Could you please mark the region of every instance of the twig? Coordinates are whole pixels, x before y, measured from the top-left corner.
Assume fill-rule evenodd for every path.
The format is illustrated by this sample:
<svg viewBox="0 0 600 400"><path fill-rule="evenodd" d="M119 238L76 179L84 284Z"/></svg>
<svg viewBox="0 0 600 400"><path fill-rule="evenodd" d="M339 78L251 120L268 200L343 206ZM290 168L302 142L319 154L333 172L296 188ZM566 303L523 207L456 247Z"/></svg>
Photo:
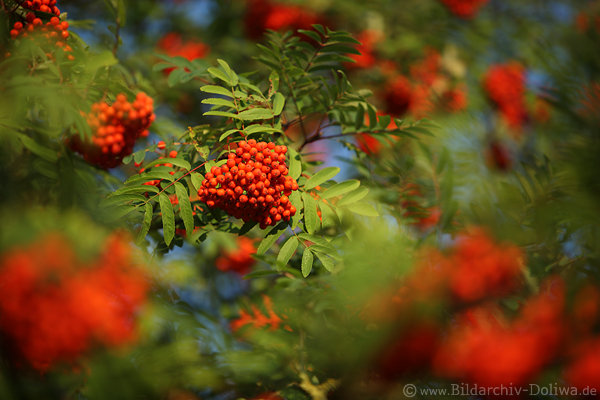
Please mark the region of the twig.
<svg viewBox="0 0 600 400"><path fill-rule="evenodd" d="M120 39L120 26L121 28L120 21L120 20L117 16L116 22L115 37L115 41L112 52L114 53L112 54L116 57Z"/></svg>

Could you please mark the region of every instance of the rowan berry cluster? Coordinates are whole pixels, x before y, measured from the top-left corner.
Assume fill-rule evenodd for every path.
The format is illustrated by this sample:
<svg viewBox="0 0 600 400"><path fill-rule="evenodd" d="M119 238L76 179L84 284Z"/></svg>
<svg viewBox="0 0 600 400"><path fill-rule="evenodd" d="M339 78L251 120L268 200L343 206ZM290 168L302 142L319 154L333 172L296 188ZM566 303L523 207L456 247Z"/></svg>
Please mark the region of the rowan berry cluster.
<svg viewBox="0 0 600 400"><path fill-rule="evenodd" d="M442 3L453 13L457 16L463 18L468 19L474 17L478 10L489 0L441 0Z"/></svg>
<svg viewBox="0 0 600 400"><path fill-rule="evenodd" d="M497 64L490 67L484 76L483 85L490 99L498 109L500 113L509 126L515 129L519 130L527 120L528 117L525 102L525 68L519 63L515 61L503 64Z"/></svg>
<svg viewBox="0 0 600 400"><path fill-rule="evenodd" d="M311 11L306 7L292 5L270 0L247 0L247 10L244 18L244 22L246 33L251 39L259 39L268 29L278 31L291 30L295 32L298 29L311 29L313 24L322 23L323 17L318 14Z"/></svg>
<svg viewBox="0 0 600 400"><path fill-rule="evenodd" d="M244 236L239 236L237 239L237 248L223 251L221 255L217 258L215 263L218 269L222 271L233 271L242 275L247 274L256 261L252 256L256 251L254 240Z"/></svg>
<svg viewBox="0 0 600 400"><path fill-rule="evenodd" d="M22 7L31 10L26 15L24 22L19 21L14 24L10 32L10 36L14 39L21 38L26 38L33 34L40 34L47 42L47 44L61 48L69 60L73 60L72 49L65 41L70 35L68 31L69 25L67 21L60 21L60 11L56 5L56 0L35 0L33 1L27 1L23 2ZM36 16L35 11L43 12L54 15L45 25L41 18ZM51 57L51 52L46 55Z"/></svg>
<svg viewBox="0 0 600 400"><path fill-rule="evenodd" d="M0 299L0 329L4 340L14 346L15 352L37 370L43 372L62 362L72 363L95 346L102 345L110 347L129 343L136 338L135 313L145 303L149 285L145 275L136 263L126 237L119 233L111 234L101 246L101 251L97 257L88 261L79 258L70 241L60 233L48 233L26 247L10 249L0 257L0 286L4 295Z"/></svg>
<svg viewBox="0 0 600 400"><path fill-rule="evenodd" d="M20 5L23 7L30 10L35 11L39 11L44 13L53 14L60 17L60 11L56 5L57 1L55 0L26 0ZM26 17L28 20L35 18L29 15L34 15L33 12L29 12Z"/></svg>
<svg viewBox="0 0 600 400"><path fill-rule="evenodd" d="M424 58L412 65L408 75L402 74L394 63L389 63L384 67L391 78L387 83L381 95L386 113L399 117L406 114L410 114L418 119L430 114L437 109L448 112L460 112L467 106L467 95L464 85L457 84L455 75L443 64L441 55L437 50L427 49Z"/></svg>
<svg viewBox="0 0 600 400"><path fill-rule="evenodd" d="M238 142L235 152L228 155L227 163L219 167L213 167L210 172L206 173L202 186L198 191L199 198L210 207L216 207L237 218L242 218L245 222L255 221L260 224L261 230L282 220L287 221L296 213L296 209L291 203L288 197L293 191L298 189L298 183L291 177L287 175L289 171L285 163L287 146L279 146L272 142L257 142L253 139Z"/></svg>
<svg viewBox="0 0 600 400"><path fill-rule="evenodd" d="M144 93L140 91L133 103L129 103L125 94L119 94L115 102L111 106L102 100L92 105L92 112L84 114L88 123L92 129L92 136L91 141L82 141L77 135L72 139L71 146L74 150L80 152L88 162L106 169L119 165L124 157L132 153L135 142L138 138L147 136L149 127L156 117L153 111L153 99Z"/></svg>

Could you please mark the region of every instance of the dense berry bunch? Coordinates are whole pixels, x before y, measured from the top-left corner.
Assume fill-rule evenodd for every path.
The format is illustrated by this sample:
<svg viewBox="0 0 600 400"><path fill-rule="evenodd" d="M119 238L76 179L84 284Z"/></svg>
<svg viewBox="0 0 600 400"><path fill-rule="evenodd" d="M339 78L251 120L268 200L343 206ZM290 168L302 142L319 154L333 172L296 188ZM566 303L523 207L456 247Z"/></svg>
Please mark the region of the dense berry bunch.
<svg viewBox="0 0 600 400"><path fill-rule="evenodd" d="M573 359L567 367L564 373L564 377L569 384L581 390L588 388L595 388L598 394L600 390L600 337L585 340L578 344L573 351Z"/></svg>
<svg viewBox="0 0 600 400"><path fill-rule="evenodd" d="M481 6L485 4L489 0L441 0L444 5L453 13L458 16L462 18L472 18L477 12Z"/></svg>
<svg viewBox="0 0 600 400"><path fill-rule="evenodd" d="M447 90L442 93L441 98L441 104L443 108L450 112L457 112L461 111L465 109L467 105L467 95L465 86L460 85Z"/></svg>
<svg viewBox="0 0 600 400"><path fill-rule="evenodd" d="M470 231L462 233L457 237L454 247L446 254L441 254L437 251L432 250L423 257L417 268L416 276L431 276L431 284L426 283L427 279L415 282L417 292L420 288L427 287L433 292L443 293L447 292L457 301L469 303L492 297L505 295L518 287L519 281L524 265L524 256L519 247L511 244L497 243L483 230L476 228Z"/></svg>
<svg viewBox="0 0 600 400"><path fill-rule="evenodd" d="M483 85L491 101L494 103L509 126L516 129L520 129L527 119L527 112L525 104L525 71L523 66L516 62L510 62L510 63L493 65L488 70L484 77Z"/></svg>
<svg viewBox="0 0 600 400"><path fill-rule="evenodd" d="M233 271L243 275L249 272L250 269L256 261L252 256L256 251L253 240L244 236L239 236L237 239L237 248L230 251L224 251L222 255L216 259L216 264L217 268L222 271Z"/></svg>
<svg viewBox="0 0 600 400"><path fill-rule="evenodd" d="M44 42L42 45L50 51L46 56L50 56L57 47L63 51L69 60L73 60L72 49L65 41L70 35L68 31L69 25L67 21L61 21L57 16L51 18L45 25L40 18L33 18L31 23L16 22L10 32L12 39L23 38L27 38L33 35L37 35L42 38ZM33 15L31 12L29 15Z"/></svg>
<svg viewBox="0 0 600 400"><path fill-rule="evenodd" d="M56 46L60 48L66 55L69 60L73 60L72 49L65 41L69 36L68 28L69 24L65 21L60 22L60 11L56 5L56 0L27 0L20 5L29 11L26 15L24 21L15 22L10 32L10 36L14 39L21 38L26 38L37 34L44 39L50 52L46 55L50 57ZM54 15L45 25L41 18L37 17L35 12L41 12Z"/></svg>
<svg viewBox="0 0 600 400"><path fill-rule="evenodd" d="M246 34L253 39L259 39L267 29L278 31L304 29L311 29L313 24L322 23L322 18L317 14L303 7L275 2L268 0L247 0L247 11L244 19Z"/></svg>
<svg viewBox="0 0 600 400"><path fill-rule="evenodd" d="M245 222L252 221L260 222L261 230L282 220L287 221L296 213L296 209L291 203L288 197L293 191L298 189L298 184L292 177L288 176L288 169L285 162L287 146L278 146L271 142L257 142L253 139L239 142L235 152L228 155L227 163L219 167L213 167L210 172L206 173L202 186L198 191L199 198L210 207L216 207L237 218L242 218Z"/></svg>
<svg viewBox="0 0 600 400"><path fill-rule="evenodd" d="M51 233L27 247L11 250L0 258L0 289L3 294L0 300L0 328L20 355L39 371L46 371L58 362L72 362L96 344L114 346L127 343L135 338L134 313L145 301L148 284L145 277L133 261L130 246L126 244L126 238L119 234L113 234L106 241L99 256L91 261L82 261L75 255L71 243L61 234Z"/></svg>
<svg viewBox="0 0 600 400"><path fill-rule="evenodd" d="M397 65L392 62L383 62L379 63L383 73L389 76L388 80L380 95L384 103L383 107L387 113L398 117L409 114L417 118L422 118L437 110L448 112L459 112L466 108L467 102L467 93L463 85L456 82L457 74L452 68L442 61L442 57L437 50L428 48L425 52L425 57L410 66L409 73L405 74L399 70Z"/></svg>
<svg viewBox="0 0 600 400"><path fill-rule="evenodd" d="M467 311L458 316L456 323L450 326L445 339L437 351L433 364L434 372L439 375L477 384L486 387L498 387L502 385L521 385L531 382L544 366L554 359L557 353L564 333L563 329L564 323L562 315L564 306L564 294L561 284L553 288L548 288L525 304L518 318L508 322L497 307L478 307Z"/></svg>
<svg viewBox="0 0 600 400"><path fill-rule="evenodd" d="M53 14L60 17L60 11L56 5L57 1L55 0L26 0L20 5L24 8L34 11L39 11L44 13ZM26 17L29 20L34 18L34 12L29 12Z"/></svg>
<svg viewBox="0 0 600 400"><path fill-rule="evenodd" d="M91 142L83 142L77 135L72 139L71 144L73 149L81 153L87 161L102 168L111 168L119 165L124 157L132 153L135 142L138 138L147 136L149 127L156 117L153 111L153 100L144 93L140 92L133 103L129 103L125 94L119 94L115 102L111 106L102 101L93 104L91 113L85 115L88 123L92 129L92 135Z"/></svg>
<svg viewBox="0 0 600 400"><path fill-rule="evenodd" d="M387 84L383 94L383 99L385 103L385 108L386 112L394 116L401 116L407 113L411 109L412 95L413 92L411 82L404 76L398 76Z"/></svg>

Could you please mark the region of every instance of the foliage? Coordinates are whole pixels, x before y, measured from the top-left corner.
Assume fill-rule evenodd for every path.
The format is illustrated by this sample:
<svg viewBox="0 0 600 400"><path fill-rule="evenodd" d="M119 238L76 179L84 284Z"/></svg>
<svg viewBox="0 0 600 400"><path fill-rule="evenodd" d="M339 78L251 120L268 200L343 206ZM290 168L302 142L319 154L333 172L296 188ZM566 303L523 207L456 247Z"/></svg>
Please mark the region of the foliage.
<svg viewBox="0 0 600 400"><path fill-rule="evenodd" d="M259 0L128 2L117 0L64 5L52 0L4 0L0 69L0 214L4 223L0 235L0 398L66 398L255 399L400 398L411 388L449 390L458 384L488 389L547 385L570 396L600 389L598 204L600 189L595 175L598 150L599 59L595 50L599 32L592 22L600 11L595 2L563 1L548 2L441 0L393 2Z"/></svg>

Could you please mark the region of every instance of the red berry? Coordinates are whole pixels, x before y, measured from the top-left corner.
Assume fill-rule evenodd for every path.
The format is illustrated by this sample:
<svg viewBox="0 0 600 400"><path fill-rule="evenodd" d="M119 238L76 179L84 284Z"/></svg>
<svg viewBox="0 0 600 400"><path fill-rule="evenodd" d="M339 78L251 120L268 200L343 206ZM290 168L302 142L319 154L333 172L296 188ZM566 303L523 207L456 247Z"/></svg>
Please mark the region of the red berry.
<svg viewBox="0 0 600 400"><path fill-rule="evenodd" d="M257 221L262 229L283 219L287 221L295 214L296 210L283 192L290 194L292 190L297 190L298 186L294 179L288 176L288 169L285 163L286 147L264 142L257 143L254 139L238 142L235 153L227 154L227 164L220 167L214 167L207 173L201 187L198 191L199 198L210 206L214 206L237 218L241 218L245 221ZM272 158L278 160L273 163Z"/></svg>
<svg viewBox="0 0 600 400"><path fill-rule="evenodd" d="M70 147L82 154L87 161L105 169L119 165L124 157L132 153L135 142L148 128L154 120L154 113L139 115L137 119L122 119L115 110L122 108L124 103L134 110L147 107L152 104L152 99L144 93L139 93L135 104L131 105L124 94L118 94L116 103L109 105L104 102L99 102L92 105L92 110L89 114L82 113L92 129L92 136L91 141L82 141L77 134L70 141Z"/></svg>

